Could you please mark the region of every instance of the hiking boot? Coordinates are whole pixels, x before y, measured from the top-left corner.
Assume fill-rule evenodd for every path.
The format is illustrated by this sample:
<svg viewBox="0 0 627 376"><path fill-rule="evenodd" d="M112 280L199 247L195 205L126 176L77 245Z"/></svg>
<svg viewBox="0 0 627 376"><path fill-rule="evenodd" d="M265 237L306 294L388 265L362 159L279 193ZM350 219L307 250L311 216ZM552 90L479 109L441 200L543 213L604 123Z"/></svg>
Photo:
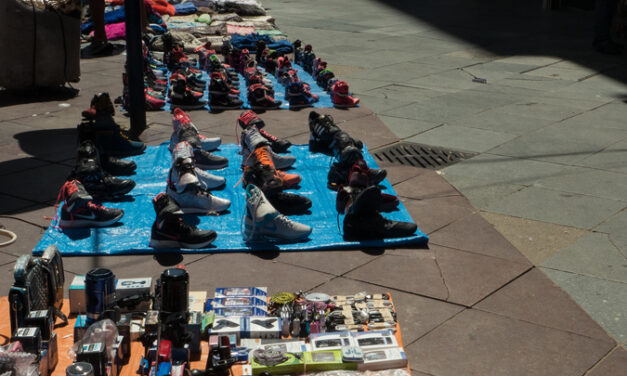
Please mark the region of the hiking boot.
<svg viewBox="0 0 627 376"><path fill-rule="evenodd" d="M130 175L134 174L136 167L136 163L133 161L128 161L114 157L104 155L104 153L100 153L93 141L89 140L82 141L77 149L77 160L84 158L89 158L97 160L102 168L107 172L113 175Z"/></svg>
<svg viewBox="0 0 627 376"><path fill-rule="evenodd" d="M323 115L311 110L309 117L309 127L310 131L309 148L311 152L315 153L319 152L329 155L337 155L348 146L353 146L358 149L362 149L363 143L350 137L347 133L343 131L335 124L331 115Z"/></svg>
<svg viewBox="0 0 627 376"><path fill-rule="evenodd" d="M109 199L113 199L124 195L132 190L135 186L135 182L130 179L120 179L106 174L99 165L97 159L83 158L78 160L76 165L71 174L71 177L78 180L82 183L89 194L95 198L104 200Z"/></svg>
<svg viewBox="0 0 627 376"><path fill-rule="evenodd" d="M161 193L153 199L153 205L157 214L156 219L152 226L149 246L153 248L181 248L196 249L208 247L218 236L214 230L201 230L183 221L180 215L182 214L178 205L174 199L164 193Z"/></svg>
<svg viewBox="0 0 627 376"><path fill-rule="evenodd" d="M244 231L243 236L245 241L267 238L294 241L305 239L311 234L311 227L291 220L278 212L270 203L259 188L253 184L249 184L246 188L246 209L244 223Z"/></svg>
<svg viewBox="0 0 627 376"><path fill-rule="evenodd" d="M289 103L289 108L291 109L307 107L311 107L316 101L311 95L310 93L306 92L303 86L303 82L291 82L286 87L285 92L285 96Z"/></svg>
<svg viewBox="0 0 627 376"><path fill-rule="evenodd" d="M91 140L95 143L99 150L107 155L118 157L124 157L142 154L147 146L142 142L130 140L121 130L120 126L116 123L112 116L106 115L97 118L95 121L83 121L77 127L79 143L85 140Z"/></svg>
<svg viewBox="0 0 627 376"><path fill-rule="evenodd" d="M185 159L189 159L192 161L194 173L200 183L202 188L209 190L217 188L225 185L226 179L222 177L211 174L197 167L193 161L194 153L192 146L186 142L179 142L172 151L172 157L173 161Z"/></svg>
<svg viewBox="0 0 627 376"><path fill-rule="evenodd" d="M348 84L344 81L337 81L330 87L330 92L334 106L338 108L342 108L355 107L359 104L359 98L354 98L350 92Z"/></svg>
<svg viewBox="0 0 627 376"><path fill-rule="evenodd" d="M349 241L374 240L379 239L407 237L413 235L417 229L416 224L408 222L395 221L386 219L379 212L372 212L364 214L355 214L349 213L345 216L343 224L344 232L344 240Z"/></svg>
<svg viewBox="0 0 627 376"><path fill-rule="evenodd" d="M184 214L199 214L203 215L212 212L221 212L227 210L230 206L231 202L229 200L220 198L212 195L209 191L201 188L199 184L188 184L182 192L177 192L172 182L167 188L166 191L180 206Z"/></svg>
<svg viewBox="0 0 627 376"><path fill-rule="evenodd" d="M248 90L248 100L250 105L253 110L262 110L277 109L281 106L282 102L274 99L269 93L269 91L264 85L257 83L250 86Z"/></svg>
<svg viewBox="0 0 627 376"><path fill-rule="evenodd" d="M283 215L289 215L306 214L313 204L310 199L304 196L292 193L284 192L279 192L271 195L266 195L266 197L271 204Z"/></svg>
<svg viewBox="0 0 627 376"><path fill-rule="evenodd" d="M82 116L87 119L94 119L101 116L112 116L116 113L112 102L108 93L105 92L95 94L90 103L90 108L82 112Z"/></svg>
<svg viewBox="0 0 627 376"><path fill-rule="evenodd" d="M124 213L122 209L108 208L92 203L92 197L78 180L71 180L64 183L58 196L63 200L58 226L62 228L97 227L103 227L112 225L121 219Z"/></svg>

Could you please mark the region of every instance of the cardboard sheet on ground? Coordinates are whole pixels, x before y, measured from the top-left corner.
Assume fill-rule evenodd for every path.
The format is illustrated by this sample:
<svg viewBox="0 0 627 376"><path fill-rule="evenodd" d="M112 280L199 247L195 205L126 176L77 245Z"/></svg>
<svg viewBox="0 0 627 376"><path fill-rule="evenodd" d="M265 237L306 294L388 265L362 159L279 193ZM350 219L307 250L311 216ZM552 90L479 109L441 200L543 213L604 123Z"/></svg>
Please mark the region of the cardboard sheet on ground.
<svg viewBox="0 0 627 376"><path fill-rule="evenodd" d="M228 212L209 216L186 215L184 219L202 229L213 229L219 235L210 248L198 250L182 249L182 253L231 252L261 251L265 250L298 251L336 249L359 249L371 247L391 247L426 244L429 238L419 230L413 237L359 242L345 242L340 232L343 216L338 217L335 205L336 193L326 188L327 174L333 158L322 154L311 154L306 145L293 145L289 151L298 159L291 171L302 175L301 187L288 192L296 192L312 200L311 214L290 216L294 220L312 226L313 232L308 240L298 243L274 243L264 242L244 243L241 233L242 220L246 205L245 192L241 184L235 187L241 177L240 166L242 159L235 144L222 145L215 154L229 158L229 167L212 172L227 178L225 189L213 191L214 195L231 200L232 204ZM32 254L39 255L51 244L55 244L63 255L116 255L166 253L173 250L153 249L148 246L151 229L155 216L152 201L153 197L166 190L166 179L171 160L171 155L165 143L159 146L148 146L144 154L132 158L138 165L137 174L131 177L138 183L126 198L117 202L105 202L105 206L124 209L125 214L121 221L110 228L59 229L53 222L34 249ZM383 214L387 218L403 221L414 221L401 203L397 211ZM386 179L382 184L385 193L395 193ZM376 166L374 159L366 152L364 156L369 166Z"/></svg>
<svg viewBox="0 0 627 376"><path fill-rule="evenodd" d="M332 100L328 92L324 91L316 82L311 75L304 71L302 67L292 62L293 67L298 71L299 78L305 83L309 84L311 93L319 96L319 101L313 104L313 108L330 108L334 107ZM275 92L274 96L275 100L283 102L280 109L289 109L289 104L285 97L285 87L279 83L274 75L267 74L268 79L272 82ZM246 82L243 76L240 73L239 77L240 81L240 94L239 99L245 103L241 108L250 109L250 105L247 98L247 91ZM209 83L211 77L204 71L201 78ZM201 99L209 103L208 90L207 89ZM162 108L166 111L170 111L171 109L170 105L166 100L166 105ZM203 110L209 110L209 104L207 104ZM258 68L265 72L263 68Z"/></svg>

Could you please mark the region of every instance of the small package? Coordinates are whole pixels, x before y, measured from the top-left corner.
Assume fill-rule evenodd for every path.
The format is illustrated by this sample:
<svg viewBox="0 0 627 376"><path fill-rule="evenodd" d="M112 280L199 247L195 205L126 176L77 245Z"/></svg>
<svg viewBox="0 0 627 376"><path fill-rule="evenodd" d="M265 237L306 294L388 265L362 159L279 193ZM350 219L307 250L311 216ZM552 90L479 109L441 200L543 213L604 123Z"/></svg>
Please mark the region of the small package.
<svg viewBox="0 0 627 376"><path fill-rule="evenodd" d="M85 275L78 275L73 278L69 288L70 313L77 314L86 313L86 304L85 281Z"/></svg>
<svg viewBox="0 0 627 376"><path fill-rule="evenodd" d="M261 299L257 297L231 297L227 298L216 298L206 301L210 303L210 309L226 308L235 307L255 307L265 311L267 311L267 302L265 299ZM205 311L207 311L207 304L205 304Z"/></svg>
<svg viewBox="0 0 627 376"><path fill-rule="evenodd" d="M207 299L207 291L190 291L188 297L189 301L188 302L188 311L195 311L204 312L204 306Z"/></svg>
<svg viewBox="0 0 627 376"><path fill-rule="evenodd" d="M257 297L263 300L267 300L267 287L224 287L220 288L216 288L214 298L240 297Z"/></svg>
<svg viewBox="0 0 627 376"><path fill-rule="evenodd" d="M302 359L302 354L286 353L284 354L286 359L284 362L274 365L269 365L261 364L264 362L258 362L255 357L257 354L255 349L250 357L250 361L253 375L258 375L268 371L271 375L300 373L304 372L304 363Z"/></svg>
<svg viewBox="0 0 627 376"><path fill-rule="evenodd" d="M386 348L363 351L364 359L363 363L358 363L357 366L359 371L364 371L368 370L372 371L399 368L404 368L408 364L406 356L402 348L398 347L393 348Z"/></svg>
<svg viewBox="0 0 627 376"><path fill-rule="evenodd" d="M335 370L339 370L356 369L356 363L344 363L342 357L342 352L339 350L328 350L324 351L303 352L303 360L305 364L305 369L309 372L319 372Z"/></svg>
<svg viewBox="0 0 627 376"><path fill-rule="evenodd" d="M350 332L345 331L343 332L319 333L310 334L310 342L313 351L328 350L340 350L344 347L353 345L353 338Z"/></svg>
<svg viewBox="0 0 627 376"><path fill-rule="evenodd" d="M118 301L135 297L140 299L136 304L121 304L120 309L122 313L129 312L145 312L151 308L151 303L150 299L142 299L140 298L150 296L152 289L152 278L148 277L142 278L132 278L118 279L116 285L116 298Z"/></svg>
<svg viewBox="0 0 627 376"><path fill-rule="evenodd" d="M374 349L394 347L399 347L393 331L389 330L383 330L381 331L357 332L352 333L353 337L355 338L356 344L361 350L365 352L368 350Z"/></svg>
<svg viewBox="0 0 627 376"><path fill-rule="evenodd" d="M247 318L249 323L248 328L249 338L281 338L281 323L280 318L276 317L258 316L252 316Z"/></svg>
<svg viewBox="0 0 627 376"><path fill-rule="evenodd" d="M245 307L233 307L219 308L214 310L216 316L268 316L268 312L258 308L258 307L247 306Z"/></svg>
<svg viewBox="0 0 627 376"><path fill-rule="evenodd" d="M225 335L234 334L238 340L241 338L247 338L247 322L246 317L234 316L216 316L212 327L208 333L210 336L217 335Z"/></svg>

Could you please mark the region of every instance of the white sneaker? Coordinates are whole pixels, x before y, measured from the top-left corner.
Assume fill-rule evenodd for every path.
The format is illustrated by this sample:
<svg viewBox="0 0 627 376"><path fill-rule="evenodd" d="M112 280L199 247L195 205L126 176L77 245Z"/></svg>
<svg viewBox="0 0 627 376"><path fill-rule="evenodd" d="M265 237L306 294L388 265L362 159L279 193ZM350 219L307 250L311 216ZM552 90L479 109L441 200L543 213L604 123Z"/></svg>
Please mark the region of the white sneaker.
<svg viewBox="0 0 627 376"><path fill-rule="evenodd" d="M270 238L294 241L307 238L311 233L311 227L291 220L278 212L269 202L265 197L262 191L255 185L249 184L246 189L246 209L244 221L244 229L243 236L245 241L263 238Z"/></svg>
<svg viewBox="0 0 627 376"><path fill-rule="evenodd" d="M226 178L212 174L208 172L197 167L195 167L195 172L202 187L207 190L211 190L222 186L226 184Z"/></svg>
<svg viewBox="0 0 627 376"><path fill-rule="evenodd" d="M175 168L175 161L182 159L190 159L194 166L194 172L202 188L209 190L222 186L226 183L226 179L222 177L211 174L195 166L193 159L193 148L188 142L180 142L173 148L172 153L173 163L172 167ZM171 174L173 175L170 179L173 181L177 181L179 175ZM182 190L176 189L180 192Z"/></svg>
<svg viewBox="0 0 627 376"><path fill-rule="evenodd" d="M203 136L197 133L196 135L200 144L200 148L206 151L213 151L217 149L221 144L221 137L209 137ZM171 135L170 142L168 149L171 151L173 151L177 144L181 142L180 137L181 133L176 131Z"/></svg>
<svg viewBox="0 0 627 376"><path fill-rule="evenodd" d="M230 206L231 202L227 199L225 199L214 196L208 191L200 187L200 185L188 185L184 191L178 192L169 185L166 192L178 203L184 214L207 214L211 212L221 212L227 210Z"/></svg>
<svg viewBox="0 0 627 376"><path fill-rule="evenodd" d="M180 157L175 160L174 159L168 175L169 185L171 185L176 192L183 192L188 186L193 185L195 186L200 184L200 181L196 173L193 161L191 158L182 158Z"/></svg>

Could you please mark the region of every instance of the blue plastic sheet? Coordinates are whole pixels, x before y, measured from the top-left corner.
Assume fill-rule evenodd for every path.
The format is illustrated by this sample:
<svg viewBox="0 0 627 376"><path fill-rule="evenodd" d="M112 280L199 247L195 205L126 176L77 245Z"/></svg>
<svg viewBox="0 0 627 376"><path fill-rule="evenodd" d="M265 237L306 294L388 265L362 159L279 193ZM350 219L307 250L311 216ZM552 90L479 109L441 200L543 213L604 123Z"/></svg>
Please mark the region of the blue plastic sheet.
<svg viewBox="0 0 627 376"><path fill-rule="evenodd" d="M222 145L216 154L229 158L229 166L213 173L226 177L226 189L213 191L214 195L231 200L232 204L229 211L220 215L202 216L186 215L185 220L203 229L213 229L219 235L210 248L200 250L182 249L180 253L241 252L266 250L297 251L337 249L361 249L369 247L385 248L426 244L429 238L418 229L414 237L358 242L344 242L340 230L343 217L338 217L335 207L336 193L326 187L327 173L332 162L331 157L320 154L312 154L305 145L294 145L289 150L298 159L291 171L302 175L302 185L296 190L289 190L310 198L313 204L310 214L289 217L294 220L312 226L313 231L309 239L303 242L282 244L265 242L245 243L241 234L242 220L245 210L245 192L241 184L235 187L241 177L240 166L242 159L235 144ZM39 255L50 245L55 244L64 256L148 254L171 252L173 250L153 249L148 246L151 228L155 218L152 200L158 193L165 191L167 174L171 161L171 155L165 143L159 146L148 146L144 154L131 158L138 164L138 172L133 177L137 184L125 201L105 203L104 206L122 208L126 214L116 226L106 228L60 229L53 222L34 249L32 254ZM412 221L408 212L401 204L396 212L382 214L392 220ZM382 183L385 192L395 194L391 186L387 180ZM365 159L370 167L376 166L374 159L365 152Z"/></svg>
<svg viewBox="0 0 627 376"><path fill-rule="evenodd" d="M306 72L302 67L292 62L293 68L297 70L297 73L302 82L309 84L311 93L319 96L319 101L313 104L313 108L334 108L332 100L328 92L318 85L311 75ZM289 104L285 97L285 87L279 83L274 75L267 74L267 76L272 82L275 92L274 99L282 101L281 109L289 109ZM245 84L246 82L243 76L239 73L240 89L239 87L240 93L239 99L244 102L242 108L247 109L251 108L247 98L247 88ZM209 101L208 90L205 90L202 100L206 101L208 103L205 107L205 111L209 109ZM202 79L209 83L210 78L207 72L202 72ZM166 105L163 108L166 112L171 110L169 102L166 101ZM263 71L264 69L260 67L258 68ZM169 73L168 74L168 83L169 81Z"/></svg>

